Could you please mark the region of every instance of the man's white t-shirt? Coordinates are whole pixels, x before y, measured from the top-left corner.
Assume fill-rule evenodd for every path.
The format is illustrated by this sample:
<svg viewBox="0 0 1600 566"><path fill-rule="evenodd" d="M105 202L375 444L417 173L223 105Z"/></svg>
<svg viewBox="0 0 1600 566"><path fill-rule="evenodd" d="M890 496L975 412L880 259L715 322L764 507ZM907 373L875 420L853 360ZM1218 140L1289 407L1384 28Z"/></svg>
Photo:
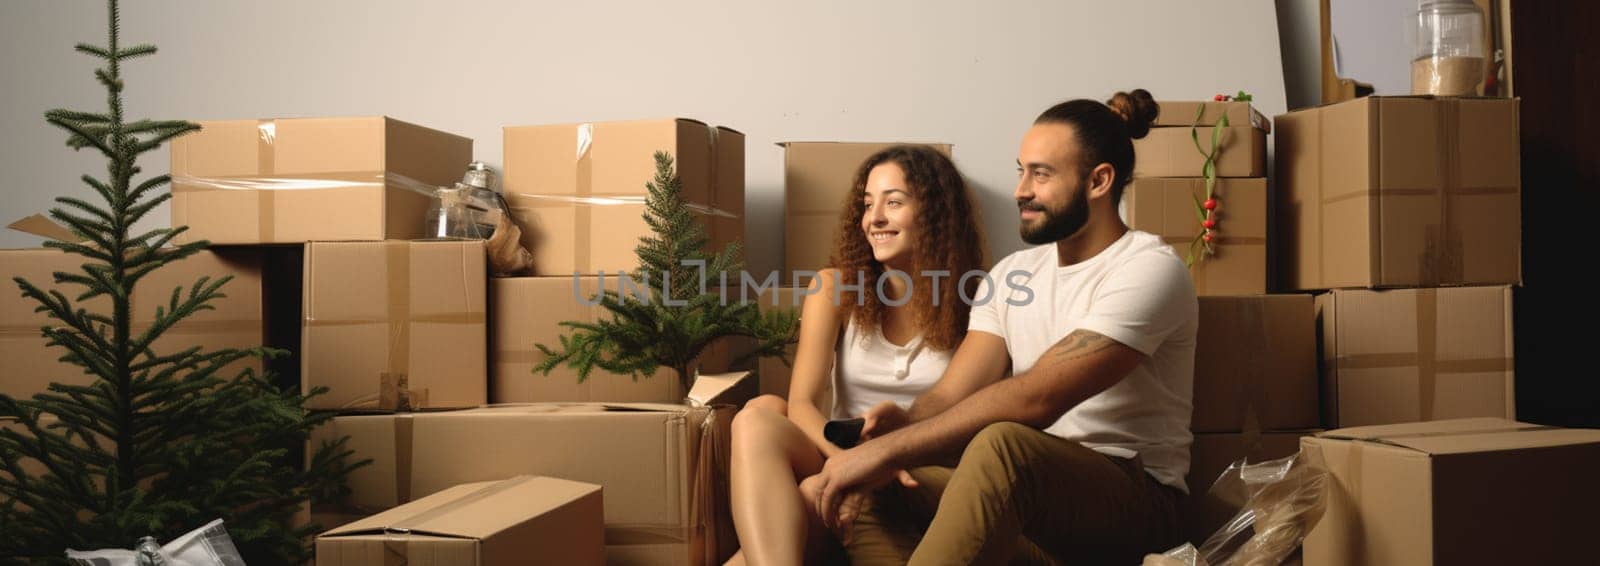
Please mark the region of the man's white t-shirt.
<svg viewBox="0 0 1600 566"><path fill-rule="evenodd" d="M1184 477L1189 468L1190 428L1198 306L1194 287L1183 261L1157 235L1131 230L1096 256L1076 264L1060 267L1054 243L1014 252L996 265L973 298L976 303L971 311L969 329L1003 337L1011 356L1013 376L1029 370L1042 354L1075 329L1097 332L1142 353L1147 356L1126 378L1068 411L1044 432L1078 442L1105 455L1129 458L1139 455L1147 471L1160 482L1186 491Z"/></svg>

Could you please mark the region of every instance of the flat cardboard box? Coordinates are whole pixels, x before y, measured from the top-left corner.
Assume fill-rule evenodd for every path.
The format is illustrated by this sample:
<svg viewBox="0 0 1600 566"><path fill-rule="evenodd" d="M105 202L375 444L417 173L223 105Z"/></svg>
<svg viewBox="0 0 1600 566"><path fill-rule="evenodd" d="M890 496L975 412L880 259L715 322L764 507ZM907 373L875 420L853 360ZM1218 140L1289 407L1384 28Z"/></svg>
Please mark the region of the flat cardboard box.
<svg viewBox="0 0 1600 566"><path fill-rule="evenodd" d="M797 285L806 281L792 281L792 275L798 271L817 271L826 267L833 249L842 211L858 169L866 159L879 151L900 144L893 142L780 142L779 146L784 147L785 237L785 258L782 284ZM953 156L953 146L943 143L920 144L930 146L947 156Z"/></svg>
<svg viewBox="0 0 1600 566"><path fill-rule="evenodd" d="M1133 141L1136 156L1133 175L1134 179L1157 177L1203 177L1204 156L1197 147L1189 127L1152 128L1145 137ZM1224 127L1219 141L1220 147L1215 165L1217 177L1265 177L1266 132L1248 125ZM1209 149L1212 127L1202 126L1199 131L1201 143Z"/></svg>
<svg viewBox="0 0 1600 566"><path fill-rule="evenodd" d="M1291 289L1306 290L1357 287L1422 287L1521 283L1519 100L1511 99L1396 97L1365 97L1356 100L1280 115L1276 140L1279 262L1283 284Z"/></svg>
<svg viewBox="0 0 1600 566"><path fill-rule="evenodd" d="M1199 328L1197 336L1191 429L1199 433L1222 433L1319 428L1320 424L1316 326L1313 298L1309 295L1262 295L1231 297L1200 297L1199 302Z"/></svg>
<svg viewBox="0 0 1600 566"><path fill-rule="evenodd" d="M1593 563L1594 510L1600 507L1600 488L1593 471L1600 468L1600 431L1547 427L1491 418L1480 418L1331 430L1301 441L1306 452L1319 451L1331 475L1325 512L1304 542L1305 564L1333 566L1381 564L1432 565L1579 564Z"/></svg>
<svg viewBox="0 0 1600 566"><path fill-rule="evenodd" d="M1267 184L1264 178L1242 179L1218 179L1212 194L1219 204L1212 214L1217 224L1212 245L1215 254L1202 254L1194 242L1205 231L1195 203L1205 201L1205 182L1203 178L1145 178L1136 180L1127 187L1124 200L1129 227L1161 236L1181 258L1193 258L1189 269L1199 296L1263 294L1267 291L1268 224L1267 205Z"/></svg>
<svg viewBox="0 0 1600 566"><path fill-rule="evenodd" d="M1515 418L1512 289L1503 286L1426 289L1366 290L1338 290L1317 296L1316 306L1322 330L1323 412L1329 428L1475 417Z"/></svg>
<svg viewBox="0 0 1600 566"><path fill-rule="evenodd" d="M675 171L682 181L682 195L706 226L710 249L716 250L743 237L744 177L744 134L726 127L711 127L694 119L673 119L514 127L504 127L504 187L506 199L523 230L522 244L534 254L536 276L590 275L631 271L639 267L635 249L641 237L652 234L643 217L647 185L655 180L654 152L665 151L673 155Z"/></svg>
<svg viewBox="0 0 1600 566"><path fill-rule="evenodd" d="M1236 514L1239 509L1234 493L1208 493L1213 485L1233 463L1242 460L1247 464L1256 464L1293 455L1299 451L1300 439L1315 432L1308 430L1241 434L1237 433L1195 433L1191 449L1190 468L1185 480L1190 492L1186 527L1188 540L1198 546Z"/></svg>
<svg viewBox="0 0 1600 566"><path fill-rule="evenodd" d="M686 393L671 370L663 369L646 378L608 372L597 368L583 381L579 383L578 372L564 364L555 368L547 375L535 372L533 368L547 357L536 348L537 343L558 349L561 336L570 334L573 330L559 324L564 321L592 323L610 315L595 299L602 283L608 291L617 292L622 281L613 274L602 277L589 276L494 278L490 280L491 366L490 401L495 404L542 402L646 402L675 403L683 400ZM728 372L739 349L729 338L712 343L696 362L700 374Z"/></svg>
<svg viewBox="0 0 1600 566"><path fill-rule="evenodd" d="M316 242L306 245L304 279L304 323L302 335L302 383L307 391L321 385L332 390L313 399L308 408L343 410L382 410L474 407L487 403L486 270L483 241L388 241L384 242Z"/></svg>
<svg viewBox="0 0 1600 566"><path fill-rule="evenodd" d="M174 289L182 287L185 293L203 277L233 277L222 289L224 296L210 301L211 310L200 310L166 331L153 347L158 354L169 355L197 345L205 352L225 348L248 348L263 345L264 316L261 258L256 249L206 250L151 272L136 285L131 300L132 331L141 333L153 323L156 308L166 306ZM20 277L44 290L56 289L73 299L85 289L73 284L55 285L52 272L80 273L86 258L54 249L34 249L0 250L0 278L10 290L0 294L0 359L5 360L4 378L0 380L0 393L24 399L46 391L50 382L86 386L96 379L81 368L58 360L68 352L61 347L49 347L39 329L55 321L43 313L35 312L38 303L22 295L13 278ZM261 371L261 360L247 357L223 369L218 375L228 378L248 368ZM110 316L111 300L103 296L83 302L74 301L75 306Z"/></svg>
<svg viewBox="0 0 1600 566"><path fill-rule="evenodd" d="M385 512L327 531L316 538L316 563L320 566L382 566L411 562L440 566L487 566L538 563L600 566L604 561L601 486L549 477L520 476L509 479L458 485Z"/></svg>
<svg viewBox="0 0 1600 566"><path fill-rule="evenodd" d="M182 243L206 239L214 244L302 243L317 240L379 240L423 237L425 212L434 201L433 187L448 186L460 179L472 157L472 139L384 117L201 121L202 130L173 139L171 147L172 199L172 225L190 227L175 240Z"/></svg>
<svg viewBox="0 0 1600 566"><path fill-rule="evenodd" d="M736 543L726 505L726 473L729 425L734 408L657 404L551 404L497 406L459 411L339 416L318 431L314 441L348 435L357 459L372 459L374 463L354 471L350 477L352 495L346 504L365 509L383 509L440 491L458 483L503 479L525 474L559 477L604 486L607 564L719 564L732 553Z"/></svg>
<svg viewBox="0 0 1600 566"><path fill-rule="evenodd" d="M1271 134L1271 123L1248 102L1228 101L1158 101L1159 113L1156 120L1152 122L1152 127L1168 127L1213 126L1225 115L1230 126L1249 126Z"/></svg>

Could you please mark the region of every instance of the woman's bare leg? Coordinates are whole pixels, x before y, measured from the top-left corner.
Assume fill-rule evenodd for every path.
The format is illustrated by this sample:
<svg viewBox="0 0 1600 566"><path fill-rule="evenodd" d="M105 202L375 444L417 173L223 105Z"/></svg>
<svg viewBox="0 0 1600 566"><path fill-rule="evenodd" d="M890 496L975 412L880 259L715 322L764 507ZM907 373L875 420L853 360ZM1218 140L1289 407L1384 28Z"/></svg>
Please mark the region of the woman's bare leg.
<svg viewBox="0 0 1600 566"><path fill-rule="evenodd" d="M769 395L751 401L734 419L732 433L731 491L734 522L742 549L729 564L747 563L754 566L777 565L799 566L804 560L809 535L811 519L798 489L799 480L814 474L821 469L823 457L806 435L776 408L783 400Z"/></svg>

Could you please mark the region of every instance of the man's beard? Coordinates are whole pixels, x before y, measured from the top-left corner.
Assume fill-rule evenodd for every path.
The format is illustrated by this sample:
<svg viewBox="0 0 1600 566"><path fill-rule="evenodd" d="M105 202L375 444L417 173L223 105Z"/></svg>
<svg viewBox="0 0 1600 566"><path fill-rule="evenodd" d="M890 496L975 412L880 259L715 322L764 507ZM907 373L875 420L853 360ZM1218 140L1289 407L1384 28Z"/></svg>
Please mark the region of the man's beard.
<svg viewBox="0 0 1600 566"><path fill-rule="evenodd" d="M1032 224L1024 223L1020 229L1021 238L1030 245L1039 245L1056 242L1072 236L1085 226L1089 218L1089 210L1086 181L1065 206L1053 209L1036 202L1019 203L1019 209L1037 210L1041 212L1041 217Z"/></svg>

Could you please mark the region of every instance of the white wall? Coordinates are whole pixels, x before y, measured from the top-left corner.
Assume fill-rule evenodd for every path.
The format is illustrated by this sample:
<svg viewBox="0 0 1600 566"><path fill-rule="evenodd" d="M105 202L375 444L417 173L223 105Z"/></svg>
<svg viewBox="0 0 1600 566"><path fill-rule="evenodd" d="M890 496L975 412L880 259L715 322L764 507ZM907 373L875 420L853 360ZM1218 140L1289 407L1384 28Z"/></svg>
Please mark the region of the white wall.
<svg viewBox="0 0 1600 566"><path fill-rule="evenodd" d="M126 68L128 112L131 117L204 119L383 114L470 136L478 158L499 166L504 125L681 116L732 126L747 134L748 267L759 272L781 266L782 198L781 140L917 140L954 142L957 162L979 188L994 257L1020 248L1011 196L1016 145L1033 117L1054 102L1075 97L1105 98L1117 90L1145 87L1161 99L1196 99L1246 89L1268 116L1283 112L1285 91L1274 3L1270 0L1203 3L1147 0L969 2L940 0L765 2L722 0L575 2L368 0L179 1L151 0L124 6L125 42L155 42L162 52ZM54 196L90 194L75 178L105 170L93 154L70 152L40 115L51 107L100 109L104 97L91 75L93 61L72 51L74 42L103 42L104 9L95 1L0 2L0 219L8 221L51 207ZM0 247L33 247L36 237L0 232ZM152 174L167 169L164 151L141 164Z"/></svg>

